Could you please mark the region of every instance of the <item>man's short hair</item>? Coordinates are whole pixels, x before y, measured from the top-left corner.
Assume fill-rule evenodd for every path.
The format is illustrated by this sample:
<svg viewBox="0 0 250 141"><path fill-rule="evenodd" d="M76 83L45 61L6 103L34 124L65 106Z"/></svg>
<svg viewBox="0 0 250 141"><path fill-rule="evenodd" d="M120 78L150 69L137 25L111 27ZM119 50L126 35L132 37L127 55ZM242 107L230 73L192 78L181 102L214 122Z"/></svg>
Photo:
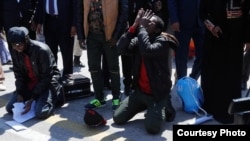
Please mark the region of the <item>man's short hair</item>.
<svg viewBox="0 0 250 141"><path fill-rule="evenodd" d="M25 42L25 41L27 38L29 33L27 28L23 27L14 27L10 28L7 34L7 41L11 43L21 43Z"/></svg>
<svg viewBox="0 0 250 141"><path fill-rule="evenodd" d="M160 16L154 15L152 16L156 18L156 23L155 21L156 27L158 30L159 28L161 32L160 33L164 30L164 20L163 22L162 18L158 17Z"/></svg>

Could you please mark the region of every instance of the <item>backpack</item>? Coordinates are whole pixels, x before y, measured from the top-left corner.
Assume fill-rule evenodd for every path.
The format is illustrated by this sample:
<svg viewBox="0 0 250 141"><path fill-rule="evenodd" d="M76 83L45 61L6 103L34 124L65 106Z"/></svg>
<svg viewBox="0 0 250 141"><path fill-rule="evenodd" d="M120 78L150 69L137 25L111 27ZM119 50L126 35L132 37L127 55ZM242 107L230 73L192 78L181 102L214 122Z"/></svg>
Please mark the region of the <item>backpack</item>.
<svg viewBox="0 0 250 141"><path fill-rule="evenodd" d="M177 93L180 98L182 102L183 110L188 113L194 113L200 116L201 116L200 111L203 111L206 116L207 114L207 112L203 109L201 108L204 102L204 99L203 92L200 86L196 80L190 77L185 76L177 81L176 85L175 85Z"/></svg>

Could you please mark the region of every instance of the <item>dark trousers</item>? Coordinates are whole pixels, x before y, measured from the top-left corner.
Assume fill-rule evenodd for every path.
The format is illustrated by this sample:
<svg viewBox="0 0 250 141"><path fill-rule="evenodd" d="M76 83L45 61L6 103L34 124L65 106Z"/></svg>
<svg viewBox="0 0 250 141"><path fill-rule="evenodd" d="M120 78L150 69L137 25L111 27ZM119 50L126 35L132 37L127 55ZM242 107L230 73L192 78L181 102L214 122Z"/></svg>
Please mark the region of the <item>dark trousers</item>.
<svg viewBox="0 0 250 141"><path fill-rule="evenodd" d="M58 47L60 47L61 55L62 55L63 69L63 73L61 74L65 75L72 74L73 72L73 53L74 37L71 37L70 34L70 26L66 28L64 27L66 26L62 26L58 19L55 17L51 17L47 15L46 18L47 18L45 23L44 26L44 30L45 40L54 55L56 61L57 63L58 57L57 55L58 51Z"/></svg>
<svg viewBox="0 0 250 141"><path fill-rule="evenodd" d="M250 50L249 50L245 52L243 58L243 65L242 76L242 80L243 82L247 82L249 80L250 68Z"/></svg>
<svg viewBox="0 0 250 141"><path fill-rule="evenodd" d="M123 83L125 87L131 87L132 83L132 70L133 64L134 60L133 62L133 57L131 56L121 55L122 67L123 78L124 77Z"/></svg>
<svg viewBox="0 0 250 141"><path fill-rule="evenodd" d="M165 118L165 114L164 110L166 106L167 101L164 99L158 102L156 102L154 97L146 94L141 91L138 89L136 89L135 93L132 94L125 98L122 102L118 109L114 112L113 119L116 124L123 124L133 118L136 114L145 110L147 110L147 112L145 116L145 127L148 133L159 133L163 124L164 118Z"/></svg>
<svg viewBox="0 0 250 141"><path fill-rule="evenodd" d="M227 26L221 25L225 27L225 30L222 35L218 38L214 37L210 32L206 32L203 54L203 60L201 72L201 86L203 90L204 96L204 109L209 113L213 115L214 119L220 122L225 123L233 123L233 115L228 114L228 109L229 105L233 99L241 97L241 82L242 70L243 48L243 36L244 31L242 25L242 19L236 19L228 19L226 23Z"/></svg>
<svg viewBox="0 0 250 141"><path fill-rule="evenodd" d="M54 112L55 106L54 104L55 102L54 98L52 98L52 94L51 94L50 90L48 90L43 93L36 99L35 98L36 103L35 108L35 114L36 118L43 119L47 118L48 117ZM14 108L13 104L17 102L17 98L18 94L15 92L14 92L11 98L7 104L6 107L7 112L9 113L13 113L12 110L12 108ZM24 98L24 101L26 101L30 99L32 94L31 93L30 91L26 91L25 94L27 94L27 96L22 98Z"/></svg>
<svg viewBox="0 0 250 141"><path fill-rule="evenodd" d="M183 78L181 77L187 76L187 64L188 60L189 44L189 43L192 37L195 45L195 59L193 64L192 69L190 76L191 77L197 80L199 78L201 69L202 52L204 41L204 35L205 29L200 27L197 27L193 29L182 29L181 32L176 32L175 34L180 44L176 51L175 59L177 75L178 79Z"/></svg>
<svg viewBox="0 0 250 141"><path fill-rule="evenodd" d="M90 72L94 90L96 95L95 94L96 99L100 100L104 100L104 96L103 89L104 89L103 82L103 73L101 67L101 63L103 55L104 54L105 54L111 82L113 99L117 99L120 98L120 80L119 63L119 59L117 51L115 47L110 47L109 43L107 42L104 34L95 34L90 32L87 39L87 53L89 70Z"/></svg>
<svg viewBox="0 0 250 141"><path fill-rule="evenodd" d="M36 39L36 32L32 30L31 29L31 22L30 24L31 16L33 15L28 15L30 16L27 16L21 19L20 24L20 26L22 26L26 27L29 31L29 37L34 40Z"/></svg>
<svg viewBox="0 0 250 141"><path fill-rule="evenodd" d="M107 62L106 56L107 55L103 54L102 61L102 69L104 82L104 86L107 85L109 85L110 81L109 83L110 79L109 70Z"/></svg>

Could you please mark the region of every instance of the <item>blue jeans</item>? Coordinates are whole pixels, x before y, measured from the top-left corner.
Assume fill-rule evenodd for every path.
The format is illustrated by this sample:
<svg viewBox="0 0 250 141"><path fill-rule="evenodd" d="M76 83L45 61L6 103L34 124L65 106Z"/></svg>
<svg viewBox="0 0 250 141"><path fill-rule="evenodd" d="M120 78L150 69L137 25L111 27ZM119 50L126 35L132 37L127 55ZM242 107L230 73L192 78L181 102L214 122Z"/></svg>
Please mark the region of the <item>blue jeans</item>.
<svg viewBox="0 0 250 141"><path fill-rule="evenodd" d="M53 113L55 108L54 101L52 99L52 95L49 89L43 93L36 99L35 98L36 103L35 108L35 114L36 118L43 119L47 118L48 117ZM18 94L15 92L14 92L11 99L9 101L6 106L6 108L7 112L12 114L13 113L12 110L14 108L13 104L17 102L17 98ZM30 95L31 93L27 91L24 93L29 95L27 97L23 97L25 102L31 98Z"/></svg>

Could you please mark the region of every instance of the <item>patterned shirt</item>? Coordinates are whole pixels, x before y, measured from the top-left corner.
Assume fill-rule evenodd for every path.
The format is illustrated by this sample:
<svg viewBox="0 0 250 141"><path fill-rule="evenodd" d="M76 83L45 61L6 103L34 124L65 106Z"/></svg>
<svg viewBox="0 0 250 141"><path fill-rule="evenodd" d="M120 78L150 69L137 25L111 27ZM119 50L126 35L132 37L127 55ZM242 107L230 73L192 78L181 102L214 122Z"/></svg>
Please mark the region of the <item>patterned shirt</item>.
<svg viewBox="0 0 250 141"><path fill-rule="evenodd" d="M91 32L99 34L103 34L104 32L103 16L102 9L102 0L91 0L90 7L90 11L88 16L89 30Z"/></svg>

